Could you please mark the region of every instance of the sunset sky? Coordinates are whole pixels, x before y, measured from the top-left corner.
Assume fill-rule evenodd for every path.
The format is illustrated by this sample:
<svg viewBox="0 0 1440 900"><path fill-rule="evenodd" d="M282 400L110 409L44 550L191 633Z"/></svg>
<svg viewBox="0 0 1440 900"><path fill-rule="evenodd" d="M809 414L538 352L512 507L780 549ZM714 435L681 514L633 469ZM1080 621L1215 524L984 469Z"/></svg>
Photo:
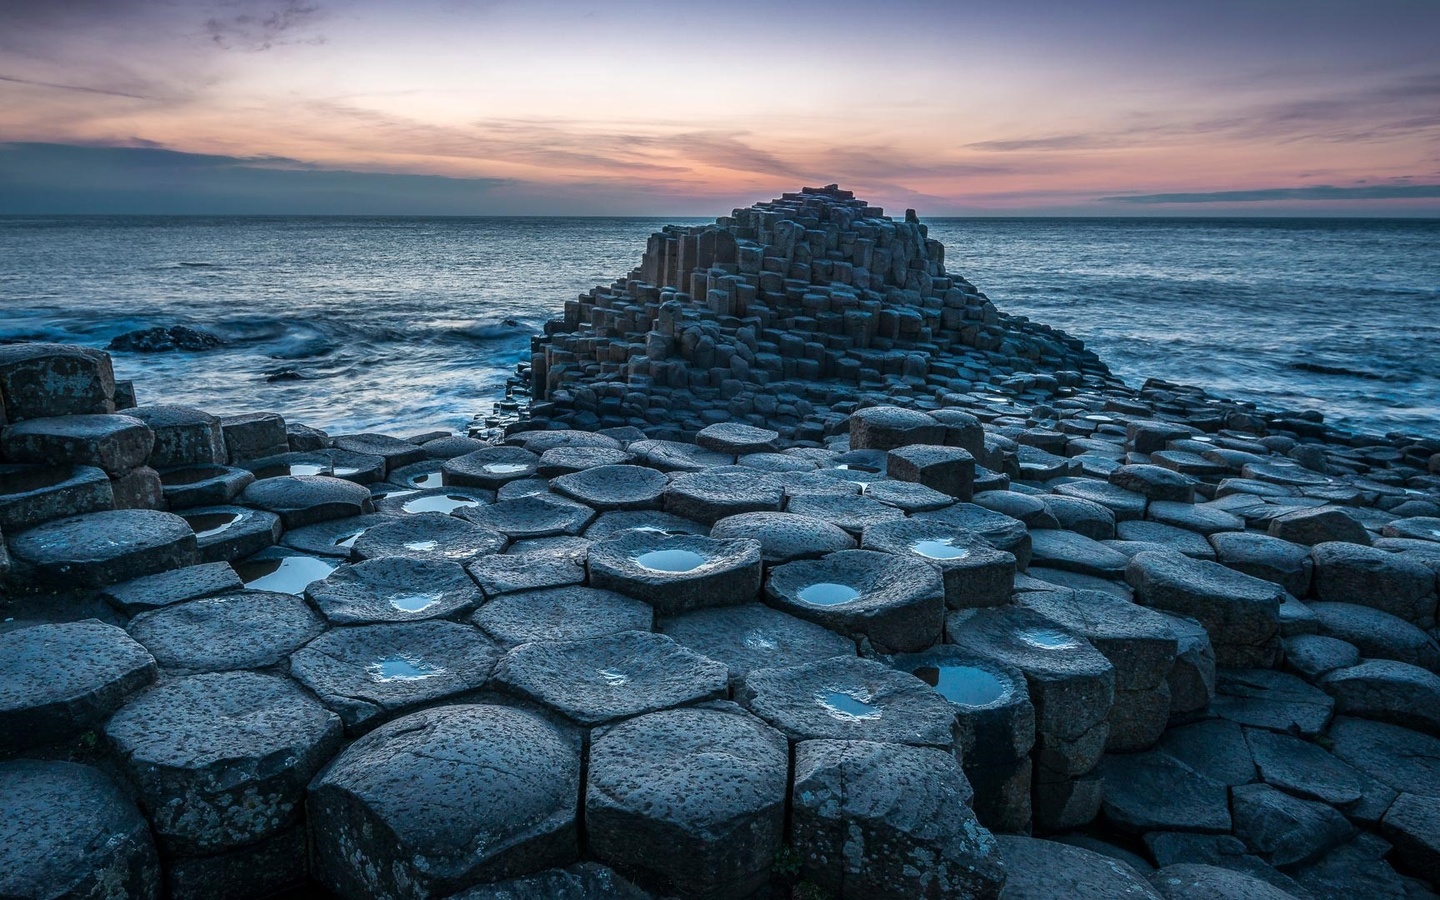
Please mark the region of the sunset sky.
<svg viewBox="0 0 1440 900"><path fill-rule="evenodd" d="M1440 0L1076 0L589 2L422 0L0 0L0 212L116 212L712 215L807 184L837 182L894 211L913 206L928 216L983 214L1127 215L1296 214L1440 215Z"/></svg>

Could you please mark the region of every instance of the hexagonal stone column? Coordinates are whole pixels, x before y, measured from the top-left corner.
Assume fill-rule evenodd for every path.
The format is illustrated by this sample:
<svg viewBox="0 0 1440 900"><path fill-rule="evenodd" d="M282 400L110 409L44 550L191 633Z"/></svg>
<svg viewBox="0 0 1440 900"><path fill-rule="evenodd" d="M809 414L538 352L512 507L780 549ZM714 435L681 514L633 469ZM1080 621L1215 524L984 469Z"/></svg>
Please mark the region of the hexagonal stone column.
<svg viewBox="0 0 1440 900"><path fill-rule="evenodd" d="M0 452L7 461L17 463L50 464L62 461L74 464L96 466L113 475L121 475L146 463L154 443L155 436L144 423L130 416L118 415L77 415L32 419L7 427L0 436Z"/></svg>
<svg viewBox="0 0 1440 900"><path fill-rule="evenodd" d="M1219 665L1226 667L1270 666L1279 652L1279 609L1284 590L1273 583L1249 576L1216 563L1192 559L1181 554L1167 551L1145 551L1132 558L1126 571L1126 580L1135 589L1137 601L1145 606L1194 618L1204 627L1210 636Z"/></svg>
<svg viewBox="0 0 1440 900"><path fill-rule="evenodd" d="M327 624L297 595L259 591L243 591L171 605L136 616L127 627L128 633L147 648L167 674L179 674L263 668L276 664L325 630Z"/></svg>
<svg viewBox="0 0 1440 900"><path fill-rule="evenodd" d="M651 631L654 611L647 603L612 591L577 585L503 594L488 601L471 617L471 621L506 647L537 641L560 641L583 640L629 631Z"/></svg>
<svg viewBox="0 0 1440 900"><path fill-rule="evenodd" d="M141 421L154 432L154 445L148 464L157 469L193 465L225 465L228 461L220 418L200 410L178 406L154 405L127 410L125 414Z"/></svg>
<svg viewBox="0 0 1440 900"><path fill-rule="evenodd" d="M9 544L15 559L32 567L42 579L72 586L100 587L194 564L199 562L195 533L184 519L169 513L152 510L116 510L98 512L47 523L14 536Z"/></svg>
<svg viewBox="0 0 1440 900"><path fill-rule="evenodd" d="M454 486L496 489L507 482L533 476L538 469L540 457L536 454L520 448L498 446L480 450L445 461L442 467L443 483L447 486Z"/></svg>
<svg viewBox="0 0 1440 900"><path fill-rule="evenodd" d="M837 656L854 656L856 649L854 641L821 626L760 604L744 604L739 606L697 610L662 620L657 627L659 631L698 653L728 665L732 683L742 678L752 670L812 662Z"/></svg>
<svg viewBox="0 0 1440 900"><path fill-rule="evenodd" d="M426 710L392 721L356 741L314 780L306 806L314 842L315 878L345 899L447 896L474 884L526 874L572 862L578 854L576 827L581 765L579 735L526 711L494 705L459 705Z"/></svg>
<svg viewBox="0 0 1440 900"><path fill-rule="evenodd" d="M1006 880L995 839L978 823L968 805L970 788L954 756L939 750L863 741L813 740L796 745L792 837L805 878L839 897L939 897L998 898Z"/></svg>
<svg viewBox="0 0 1440 900"><path fill-rule="evenodd" d="M181 855L209 854L254 843L282 831L297 819L307 782L340 745L341 721L290 681L246 671L188 676L161 684L122 709L108 723L105 731L130 779L140 788L141 801L164 848Z"/></svg>
<svg viewBox="0 0 1440 900"><path fill-rule="evenodd" d="M115 508L114 488L103 470L88 466L33 466L0 464L0 527L9 531L12 536L24 529L50 521Z"/></svg>
<svg viewBox="0 0 1440 900"><path fill-rule="evenodd" d="M476 507L467 507L459 511L460 516L476 524L501 532L514 540L580 534L595 517L595 511L589 507L555 495L537 494L498 502L492 505Z"/></svg>
<svg viewBox="0 0 1440 900"><path fill-rule="evenodd" d="M975 459L969 452L958 447L930 445L913 445L888 451L886 470L889 477L902 481L917 483L959 500L970 501L974 493Z"/></svg>
<svg viewBox="0 0 1440 900"><path fill-rule="evenodd" d="M79 346L41 343L0 346L0 397L9 420L14 422L47 416L82 414L101 414L114 412L115 379L109 353Z"/></svg>
<svg viewBox="0 0 1440 900"><path fill-rule="evenodd" d="M710 532L711 537L718 539L751 538L760 542L762 557L767 564L785 563L798 559L819 557L832 552L855 548L855 541L847 532L835 525L812 517L780 512L749 512L725 517L714 524Z"/></svg>
<svg viewBox="0 0 1440 900"><path fill-rule="evenodd" d="M892 406L877 406L858 410L850 416L850 446L854 449L889 450L914 444L943 444L945 440L945 427L923 412Z"/></svg>
<svg viewBox="0 0 1440 900"><path fill-rule="evenodd" d="M659 889L688 896L744 897L764 885L783 841L789 753L785 738L732 703L719 703L705 707L654 712L597 731L592 738L585 803L585 814L589 851L601 860L636 874Z"/></svg>
<svg viewBox="0 0 1440 900"><path fill-rule="evenodd" d="M591 546L586 564L592 586L620 592L647 601L661 614L673 614L692 609L752 602L759 593L761 574L760 544L752 539L716 540L704 537L632 530L620 532Z"/></svg>
<svg viewBox="0 0 1440 900"><path fill-rule="evenodd" d="M316 694L325 705L339 715L351 733L368 730L388 718L460 693L481 688L489 678L500 653L493 643L473 627L443 620L340 628L319 637L290 656L290 674Z"/></svg>
<svg viewBox="0 0 1440 900"><path fill-rule="evenodd" d="M631 465L604 465L554 478L551 485L556 492L599 511L659 509L669 481L665 474L650 467Z"/></svg>
<svg viewBox="0 0 1440 900"><path fill-rule="evenodd" d="M1014 554L998 550L970 531L935 520L905 519L868 526L863 533L861 549L880 551L921 560L940 570L944 584L946 605L950 610L1003 605L1009 602L1014 586L1017 565Z"/></svg>
<svg viewBox="0 0 1440 900"><path fill-rule="evenodd" d="M369 528L354 541L351 554L359 560L399 556L422 560L455 562L463 565L481 556L502 552L509 540L501 533L443 513L433 512L406 516Z"/></svg>
<svg viewBox="0 0 1440 900"><path fill-rule="evenodd" d="M884 553L860 550L832 553L820 560L803 560L779 566L771 572L765 586L766 602L787 612L856 638L865 637L881 652L903 652L923 650L940 640L945 607L944 590L939 571L924 562Z"/></svg>
<svg viewBox="0 0 1440 900"><path fill-rule="evenodd" d="M934 747L954 752L958 747L955 713L950 704L920 679L871 660L848 657L837 657L799 666L752 670L734 692L740 703L795 741L822 738L841 740L866 740Z"/></svg>
<svg viewBox="0 0 1440 900"><path fill-rule="evenodd" d="M282 525L278 516L265 511L236 506L220 505L182 510L181 516L195 532L200 560L204 562L227 562L249 556L277 543L282 533Z"/></svg>
<svg viewBox="0 0 1440 900"><path fill-rule="evenodd" d="M243 504L272 512L280 516L286 530L320 522L373 512L374 508L369 490L363 486L338 478L321 475L286 475L256 481L244 489L238 498Z"/></svg>
<svg viewBox="0 0 1440 900"><path fill-rule="evenodd" d="M333 624L351 624L414 621L447 617L470 610L482 600L481 591L458 563L413 559L406 557L383 557L356 564L340 566L326 578L309 586L305 594Z"/></svg>
<svg viewBox="0 0 1440 900"><path fill-rule="evenodd" d="M666 512L710 525L728 516L754 512L779 512L784 502L783 485L777 477L743 467L722 467L705 471L675 476L665 492L664 507Z"/></svg>
<svg viewBox="0 0 1440 900"><path fill-rule="evenodd" d="M0 896L22 898L159 898L161 890L161 871L148 824L123 790L98 769L61 761L13 760L0 763Z"/></svg>
<svg viewBox="0 0 1440 900"><path fill-rule="evenodd" d="M502 658L494 673L494 685L542 704L581 725L592 726L628 716L725 697L728 675L726 666L683 647L664 635L633 631L581 641L558 641L527 643L514 648Z"/></svg>
<svg viewBox="0 0 1440 900"><path fill-rule="evenodd" d="M156 680L156 662L148 651L118 628L93 620L68 623L37 625L0 634L0 750L11 751L63 740L92 728L98 728L130 695Z"/></svg>

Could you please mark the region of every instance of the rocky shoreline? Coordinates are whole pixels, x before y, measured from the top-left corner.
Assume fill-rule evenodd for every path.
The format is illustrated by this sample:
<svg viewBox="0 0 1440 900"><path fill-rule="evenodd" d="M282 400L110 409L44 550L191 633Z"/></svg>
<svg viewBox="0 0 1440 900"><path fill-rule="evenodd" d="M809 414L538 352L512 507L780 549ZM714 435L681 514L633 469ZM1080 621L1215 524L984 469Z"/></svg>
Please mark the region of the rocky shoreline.
<svg viewBox="0 0 1440 900"><path fill-rule="evenodd" d="M897 897L1430 898L1440 877L1440 440L1338 433L1316 415L1269 412L1161 381L1130 389L1072 337L1003 313L957 275L913 214L898 222L831 185L739 211L709 227L658 232L632 275L571 302L535 341L514 420L477 435L330 435L267 412L225 417L137 400L100 350L28 343L0 347L0 897L253 897L324 890L343 897Z"/></svg>

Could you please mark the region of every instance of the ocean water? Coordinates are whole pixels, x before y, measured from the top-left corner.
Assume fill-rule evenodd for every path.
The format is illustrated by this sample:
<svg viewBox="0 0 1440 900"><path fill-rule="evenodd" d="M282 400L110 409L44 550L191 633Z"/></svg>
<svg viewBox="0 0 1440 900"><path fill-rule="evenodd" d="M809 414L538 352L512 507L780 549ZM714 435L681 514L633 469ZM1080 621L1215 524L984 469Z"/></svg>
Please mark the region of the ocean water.
<svg viewBox="0 0 1440 900"><path fill-rule="evenodd" d="M505 379L528 353L528 335L579 292L629 272L661 219L544 219L164 217L0 217L0 341L49 340L103 347L118 334L142 328L183 324L213 332L228 342L219 349L195 353L114 353L118 375L136 379L141 401L195 404L220 414L268 409L331 430L461 428L503 394ZM1370 430L1440 431L1440 221L1272 220L932 219L929 233L947 245L947 268L965 275L1003 309L1060 327L1086 340L1118 374L1137 385L1149 375L1203 385L1215 392L1274 406L1320 409L1332 421Z"/></svg>

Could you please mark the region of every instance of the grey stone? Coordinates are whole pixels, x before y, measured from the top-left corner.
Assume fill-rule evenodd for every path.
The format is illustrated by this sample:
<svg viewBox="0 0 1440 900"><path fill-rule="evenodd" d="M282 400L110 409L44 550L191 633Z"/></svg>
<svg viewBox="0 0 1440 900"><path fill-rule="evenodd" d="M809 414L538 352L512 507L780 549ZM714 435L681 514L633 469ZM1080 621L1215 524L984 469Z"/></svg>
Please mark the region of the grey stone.
<svg viewBox="0 0 1440 900"><path fill-rule="evenodd" d="M873 482L867 485L864 492L866 497L896 508L907 514L937 510L950 506L955 502L954 498L925 486L915 483L893 480L882 480Z"/></svg>
<svg viewBox="0 0 1440 900"><path fill-rule="evenodd" d="M653 610L647 603L614 592L590 587L575 585L509 593L491 599L472 615L470 620L502 645L510 646L537 641L574 641L606 636L625 631L650 631L653 623Z"/></svg>
<svg viewBox="0 0 1440 900"><path fill-rule="evenodd" d="M584 802L588 850L601 860L644 876L643 880L687 896L744 896L765 885L784 838L789 749L784 737L730 703L706 708L674 709L646 714L596 731L592 737Z"/></svg>
<svg viewBox="0 0 1440 900"><path fill-rule="evenodd" d="M246 469L235 467L208 465L204 466L190 466L166 470L160 474L162 495L171 510L181 510L192 507L230 504L239 494L255 480L254 473Z"/></svg>
<svg viewBox="0 0 1440 900"><path fill-rule="evenodd" d="M576 857L581 760L579 736L534 714L498 705L455 705L418 712L386 724L357 740L313 781L307 803L316 879L326 888L346 898L389 898L447 895L480 882L502 879L572 862Z"/></svg>
<svg viewBox="0 0 1440 900"><path fill-rule="evenodd" d="M777 666L802 664L838 656L855 655L854 641L821 626L760 604L753 604L697 610L661 620L657 629L683 646L726 665L732 682L740 680L753 670Z"/></svg>
<svg viewBox="0 0 1440 900"><path fill-rule="evenodd" d="M1109 730L1105 744L1106 751L1125 753L1150 749L1164 733L1170 717L1172 703L1168 684L1163 681L1154 687L1134 690L1116 690L1112 708L1106 722Z"/></svg>
<svg viewBox="0 0 1440 900"><path fill-rule="evenodd" d="M448 617L469 611L483 599L480 590L458 563L410 559L405 557L387 557L339 567L324 580L310 585L306 590L306 597L334 624L358 624L382 622L401 622Z"/></svg>
<svg viewBox="0 0 1440 900"><path fill-rule="evenodd" d="M1228 833L1232 827L1226 785L1192 768L1169 754L1157 750L1140 753L1110 754L1100 764L1098 772L1105 780L1103 810L1108 822L1119 830L1135 834L1160 830L1190 831L1208 833Z"/></svg>
<svg viewBox="0 0 1440 900"><path fill-rule="evenodd" d="M113 413L115 381L109 355L100 351L78 346L40 343L24 343L0 346L0 405L11 423L46 416Z"/></svg>
<svg viewBox="0 0 1440 900"><path fill-rule="evenodd" d="M163 493L163 487L157 472L147 466L140 466L123 475L112 478L112 490L116 509L166 509L168 505Z"/></svg>
<svg viewBox="0 0 1440 900"><path fill-rule="evenodd" d="M1367 545L1372 541L1363 525L1337 507L1322 506L1320 507L1299 509L1279 516L1270 521L1267 529L1270 536L1305 545L1313 545L1327 542L1338 541Z"/></svg>
<svg viewBox="0 0 1440 900"><path fill-rule="evenodd" d="M1101 577L1116 578L1123 576L1130 561L1128 557L1094 540L1072 532L1048 529L1036 529L1031 532L1032 550L1032 564Z"/></svg>
<svg viewBox="0 0 1440 900"><path fill-rule="evenodd" d="M373 505L370 493L365 487L342 479L318 475L284 476L259 480L246 487L239 497L240 503L278 514L287 530L333 519L343 518L373 512Z"/></svg>
<svg viewBox="0 0 1440 900"><path fill-rule="evenodd" d="M416 490L398 488L373 492L372 497L377 513L396 516L420 515L430 513L452 514L468 518L468 514L496 501L496 493L488 490L464 487L446 487Z"/></svg>
<svg viewBox="0 0 1440 900"><path fill-rule="evenodd" d="M1155 544L1196 559L1213 561L1216 555L1210 541L1200 533L1162 522L1147 520L1133 520L1117 523L1116 534L1120 540L1129 542Z"/></svg>
<svg viewBox="0 0 1440 900"><path fill-rule="evenodd" d="M793 514L807 516L831 523L858 537L862 534L865 528L879 523L904 519L905 513L897 508L863 496L836 496L806 495L791 498L786 507L787 511Z"/></svg>
<svg viewBox="0 0 1440 900"><path fill-rule="evenodd" d="M527 431L512 435L507 438L507 443L518 443L531 453L542 454L553 449L564 447L587 447L603 449L623 449L622 442L609 435L593 432L577 430L548 430L546 431Z"/></svg>
<svg viewBox="0 0 1440 900"><path fill-rule="evenodd" d="M1402 793L1385 814L1381 824L1383 834L1394 843L1397 857L1406 867L1432 883L1440 883L1440 798Z"/></svg>
<svg viewBox="0 0 1440 900"><path fill-rule="evenodd" d="M1057 494L1040 498L1048 511L1064 530L1073 532L1094 540L1101 541L1114 538L1116 533L1116 517L1113 511L1102 504L1078 497Z"/></svg>
<svg viewBox="0 0 1440 900"><path fill-rule="evenodd" d="M338 559L308 555L285 548L273 547L256 554L248 559L231 564L246 589L270 591L303 595L307 587L328 577L340 564Z"/></svg>
<svg viewBox="0 0 1440 900"><path fill-rule="evenodd" d="M500 532L515 540L530 538L580 534L595 517L595 511L589 507L555 495L533 495L485 506L465 507L458 512L460 516L474 523Z"/></svg>
<svg viewBox="0 0 1440 900"><path fill-rule="evenodd" d="M557 492L599 511L659 509L669 483L668 478L663 473L648 467L632 465L605 465L554 478L552 488Z"/></svg>
<svg viewBox="0 0 1440 900"><path fill-rule="evenodd" d="M647 601L661 614L675 614L693 609L752 602L758 594L761 576L760 544L753 539L720 540L688 535L668 535L633 530L621 532L592 544L587 564L591 586L612 590Z"/></svg>
<svg viewBox="0 0 1440 900"><path fill-rule="evenodd" d="M1235 786L1256 781L1256 770L1244 732L1238 724L1222 719L1206 719L1169 729L1160 741L1158 749L1174 757L1193 769L1227 786Z"/></svg>
<svg viewBox="0 0 1440 900"><path fill-rule="evenodd" d="M887 456L886 472L890 478L921 485L958 500L969 501L974 493L975 459L969 452L958 447L927 445L913 445L890 450Z"/></svg>
<svg viewBox="0 0 1440 900"><path fill-rule="evenodd" d="M113 485L102 469L85 466L36 466L0 465L0 527L16 533L24 529L50 521L115 508Z"/></svg>
<svg viewBox="0 0 1440 900"><path fill-rule="evenodd" d="M709 535L716 539L750 538L759 541L763 560L769 564L789 562L797 559L816 558L835 551L853 549L857 543L850 535L838 526L816 519L791 513L769 512L749 512L725 517L714 523Z"/></svg>
<svg viewBox="0 0 1440 900"><path fill-rule="evenodd" d="M1122 489L1137 493L1152 501L1167 501L1183 503L1193 502L1195 478L1157 466L1143 465L1123 465L1109 475L1109 483Z"/></svg>
<svg viewBox="0 0 1440 900"><path fill-rule="evenodd" d="M696 472L708 468L732 465L735 461L734 456L728 453L720 453L691 444L662 440L641 440L628 445L626 449L645 464L662 472Z"/></svg>
<svg viewBox="0 0 1440 900"><path fill-rule="evenodd" d="M368 730L388 718L460 693L480 689L488 679L500 654L492 642L473 627L444 620L338 628L315 639L290 655L290 673L341 718L350 732Z"/></svg>
<svg viewBox="0 0 1440 900"><path fill-rule="evenodd" d="M1295 900L1295 895L1257 878L1234 870L1199 864L1178 864L1166 867L1148 876L1151 883L1167 900Z"/></svg>
<svg viewBox="0 0 1440 900"><path fill-rule="evenodd" d="M1424 896L1413 893L1405 882L1385 860L1393 845L1375 835L1361 831L1353 840L1331 849L1321 860L1296 869L1296 878L1316 900L1351 900L1362 897L1371 900L1425 900Z"/></svg>
<svg viewBox="0 0 1440 900"><path fill-rule="evenodd" d="M70 898L86 900L120 897L153 900L161 896L161 871L148 824L123 790L98 769L67 762L22 759L0 762L0 896L19 898Z"/></svg>
<svg viewBox="0 0 1440 900"><path fill-rule="evenodd" d="M1334 698L1336 713L1398 724L1435 735L1440 735L1440 676L1411 664L1390 660L1366 660L1358 665L1333 671L1319 680L1318 685Z"/></svg>
<svg viewBox="0 0 1440 900"><path fill-rule="evenodd" d="M1181 503L1170 501L1154 501L1149 504L1146 515L1151 520L1205 535L1212 535L1223 532L1243 531L1246 523L1243 519L1221 509L1204 504Z"/></svg>
<svg viewBox="0 0 1440 900"><path fill-rule="evenodd" d="M579 641L548 641L517 645L500 660L493 677L496 685L546 706L581 725L592 726L643 713L720 698L725 695L729 676L726 666L683 647L664 635L632 631Z"/></svg>
<svg viewBox="0 0 1440 900"><path fill-rule="evenodd" d="M1284 643L1286 668L1311 681L1331 671L1355 665L1360 661L1360 652L1353 644L1331 637L1308 634L1300 634L1286 639Z"/></svg>
<svg viewBox="0 0 1440 900"><path fill-rule="evenodd" d="M918 678L871 660L848 657L837 657L792 667L751 670L735 690L736 700L796 742L811 739L860 740L933 747L952 752L958 744L953 706Z"/></svg>
<svg viewBox="0 0 1440 900"><path fill-rule="evenodd" d="M421 513L376 525L367 529L352 544L352 555L359 560L396 556L435 561L447 561L464 564L486 555L498 553L505 549L509 539L501 533L443 513Z"/></svg>
<svg viewBox="0 0 1440 900"><path fill-rule="evenodd" d="M925 413L893 406L876 406L855 411L851 416L849 424L850 444L852 449L890 450L914 444L944 444L946 435L944 426Z"/></svg>
<svg viewBox="0 0 1440 900"><path fill-rule="evenodd" d="M50 465L61 464L96 466L113 475L122 475L147 462L155 440L154 435L144 423L133 417L122 415L73 415L28 419L0 430L0 455L8 462Z"/></svg>
<svg viewBox="0 0 1440 900"><path fill-rule="evenodd" d="M220 853L203 856L168 856L165 861L165 891L169 900L209 900L216 897L264 897L310 889L306 828L298 823L260 842Z"/></svg>
<svg viewBox="0 0 1440 900"><path fill-rule="evenodd" d="M1015 582L1016 562L1012 554L995 549L974 533L936 521L905 519L868 526L863 533L861 545L863 549L880 551L921 560L939 569L944 584L946 605L950 610L1002 605L1008 602Z"/></svg>
<svg viewBox="0 0 1440 900"><path fill-rule="evenodd" d="M1419 540L1430 542L1440 542L1440 517L1430 516L1410 516L1390 522L1382 526L1380 534L1390 538L1401 538Z"/></svg>
<svg viewBox="0 0 1440 900"><path fill-rule="evenodd" d="M1237 532L1211 534L1210 541L1221 564L1251 576L1278 584L1294 597L1305 597L1310 589L1313 567L1309 551L1305 546L1260 534Z"/></svg>
<svg viewBox="0 0 1440 900"><path fill-rule="evenodd" d="M1300 900L1310 900L1309 895L1296 881L1251 853L1242 841L1230 835L1216 835L1181 832L1152 832L1144 836L1145 845L1160 868L1183 865L1205 865L1243 874L1273 886Z"/></svg>
<svg viewBox="0 0 1440 900"><path fill-rule="evenodd" d="M1268 669L1222 670L1217 679L1217 695L1210 707L1215 714L1240 724L1313 737L1324 730L1332 715L1334 700L1323 692L1292 675Z"/></svg>
<svg viewBox="0 0 1440 900"><path fill-rule="evenodd" d="M233 464L288 452L289 447L284 417L274 413L252 413L221 417L221 425L229 462Z"/></svg>
<svg viewBox="0 0 1440 900"><path fill-rule="evenodd" d="M1436 612L1435 575L1429 568L1402 555L1352 543L1326 542L1314 546L1311 551L1315 566L1314 582L1315 596L1322 601L1360 604L1390 613L1422 627L1434 626Z"/></svg>
<svg viewBox="0 0 1440 900"><path fill-rule="evenodd" d="M1366 776L1319 746L1294 737L1260 729L1246 729L1245 737L1260 775L1265 782L1302 798L1316 800L1344 810L1352 808L1370 793L1376 792L1377 785ZM1394 793L1383 788L1378 791L1386 797L1386 803L1394 797Z"/></svg>
<svg viewBox="0 0 1440 900"><path fill-rule="evenodd" d="M150 653L118 628L93 620L56 624L40 624L0 634L0 751L14 751L67 739L100 726L128 697L156 680L156 663Z"/></svg>
<svg viewBox="0 0 1440 900"><path fill-rule="evenodd" d="M1018 568L1022 571L1028 567L1031 556L1031 539L1027 528L1021 521L974 504L959 503L941 510L916 514L913 518L924 521L934 521L973 532L996 549L1012 553L1016 558Z"/></svg>
<svg viewBox="0 0 1440 900"><path fill-rule="evenodd" d="M1029 593L1016 598L1018 605L1031 610L1084 637L1114 665L1117 690L1133 691L1154 688L1164 682L1174 664L1179 642L1168 619L1161 614L1108 594L1084 590L1071 592L1061 591Z"/></svg>
<svg viewBox="0 0 1440 900"><path fill-rule="evenodd" d="M235 506L210 506L184 510L180 515L195 532L199 557L202 562L227 562L251 555L277 543L282 533L281 521L277 515L264 511Z"/></svg>
<svg viewBox="0 0 1440 900"><path fill-rule="evenodd" d="M780 436L778 432L734 422L725 422L711 425L701 430L696 436L696 443L703 448L719 453L736 455L776 451Z"/></svg>
<svg viewBox="0 0 1440 900"><path fill-rule="evenodd" d="M1138 602L1146 606L1191 617L1200 622L1210 636L1220 666L1270 665L1278 654L1279 608L1283 592L1278 586L1203 560L1194 560L1177 553L1161 552L1143 552L1132 559L1126 571L1126 579L1135 590Z"/></svg>
<svg viewBox="0 0 1440 900"><path fill-rule="evenodd" d="M868 640L881 652L912 652L930 647L940 640L945 607L943 583L936 569L920 560L871 551L838 551L818 560L802 560L773 568L765 584L766 603L841 633Z"/></svg>
<svg viewBox="0 0 1440 900"><path fill-rule="evenodd" d="M536 454L524 449L513 447L491 447L447 460L442 465L443 482L446 486L469 487L493 490L508 482L531 477L538 472L540 457Z"/></svg>
<svg viewBox="0 0 1440 900"><path fill-rule="evenodd" d="M1004 900L1120 900L1164 900L1136 870L1119 861L1092 851L1058 842L1014 835L997 835L996 839L1007 871Z"/></svg>
<svg viewBox="0 0 1440 900"><path fill-rule="evenodd" d="M1440 798L1440 740L1403 727L1353 717L1339 716L1332 723L1328 733L1332 752L1339 758L1378 781L1397 791Z"/></svg>
<svg viewBox="0 0 1440 900"><path fill-rule="evenodd" d="M580 862L564 868L553 868L534 874L477 886L453 895L449 900L653 900L653 895L637 887L617 874L609 868L593 862Z"/></svg>
<svg viewBox="0 0 1440 900"><path fill-rule="evenodd" d="M230 565L218 562L190 566L146 576L104 588L101 592L105 599L124 612L133 615L137 613L203 597L241 589L244 584Z"/></svg>
<svg viewBox="0 0 1440 900"><path fill-rule="evenodd" d="M396 517L375 513L334 519L284 531L281 538L281 545L311 554L346 559L352 555L355 544L369 529L393 523Z"/></svg>
<svg viewBox="0 0 1440 900"><path fill-rule="evenodd" d="M383 434L367 433L334 435L332 441L335 448L344 452L385 458L386 470L393 470L417 463L427 458L425 451L419 446L410 442Z"/></svg>
<svg viewBox="0 0 1440 900"><path fill-rule="evenodd" d="M1354 830L1342 814L1325 804L1293 797L1265 784L1251 784L1232 788L1232 809L1236 835L1250 848L1277 867L1296 865L1314 861L1330 849L1350 838Z"/></svg>
<svg viewBox="0 0 1440 900"><path fill-rule="evenodd" d="M157 663L170 674L180 674L262 668L273 666L326 629L324 623L301 598L293 595L260 591L242 591L170 605L138 615L128 626L128 633L154 656Z"/></svg>
<svg viewBox="0 0 1440 900"><path fill-rule="evenodd" d="M601 513L583 533L588 540L597 541L622 531L635 529L663 534L688 534L706 536L712 530L701 524L659 511L614 511Z"/></svg>
<svg viewBox="0 0 1440 900"><path fill-rule="evenodd" d="M1147 498L1143 494L1123 488L1105 481L1090 479L1082 479L1055 485L1054 490L1058 495L1086 500L1109 509L1113 515L1114 522L1142 519L1148 503Z"/></svg>
<svg viewBox="0 0 1440 900"><path fill-rule="evenodd" d="M1314 603L1309 606L1315 614L1320 634L1348 642L1356 647L1364 657L1396 660L1421 666L1433 671L1440 670L1440 646L1429 634L1403 619L1369 606L1339 603Z"/></svg>
<svg viewBox="0 0 1440 900"><path fill-rule="evenodd" d="M211 853L252 843L277 833L297 820L307 781L340 746L341 722L290 681L246 671L196 675L165 682L121 709L108 723L105 731L127 774L140 790L140 798L164 850L187 855Z"/></svg>
<svg viewBox="0 0 1440 900"><path fill-rule="evenodd" d="M993 835L980 826L968 806L969 786L953 756L939 750L862 741L813 740L800 742L796 748L792 843L801 859L801 871L807 880L839 897L946 897L999 898L1007 874Z"/></svg>
<svg viewBox="0 0 1440 900"><path fill-rule="evenodd" d="M990 490L977 493L974 497L974 503L994 512L1009 516L1023 522L1032 529L1055 529L1059 527L1058 521L1050 513L1040 498L1015 490Z"/></svg>
<svg viewBox="0 0 1440 900"><path fill-rule="evenodd" d="M199 562L195 535L185 520L172 514L151 510L118 510L97 512L47 523L20 533L10 538L10 549L17 561L32 566L40 579L72 586L101 587Z"/></svg>
<svg viewBox="0 0 1440 900"><path fill-rule="evenodd" d="M125 415L139 420L154 433L154 442L148 464L157 469L198 465L225 465L228 461L220 418L200 410L181 406L156 405L138 407L127 411Z"/></svg>
<svg viewBox="0 0 1440 900"><path fill-rule="evenodd" d="M583 565L565 556L542 552L481 556L467 565L466 570L488 599L519 591L529 591L578 585L586 581L586 571Z"/></svg>
<svg viewBox="0 0 1440 900"><path fill-rule="evenodd" d="M722 518L749 512L779 512L784 502L784 491L779 478L742 467L723 467L706 471L676 475L663 495L665 512L712 526Z"/></svg>

